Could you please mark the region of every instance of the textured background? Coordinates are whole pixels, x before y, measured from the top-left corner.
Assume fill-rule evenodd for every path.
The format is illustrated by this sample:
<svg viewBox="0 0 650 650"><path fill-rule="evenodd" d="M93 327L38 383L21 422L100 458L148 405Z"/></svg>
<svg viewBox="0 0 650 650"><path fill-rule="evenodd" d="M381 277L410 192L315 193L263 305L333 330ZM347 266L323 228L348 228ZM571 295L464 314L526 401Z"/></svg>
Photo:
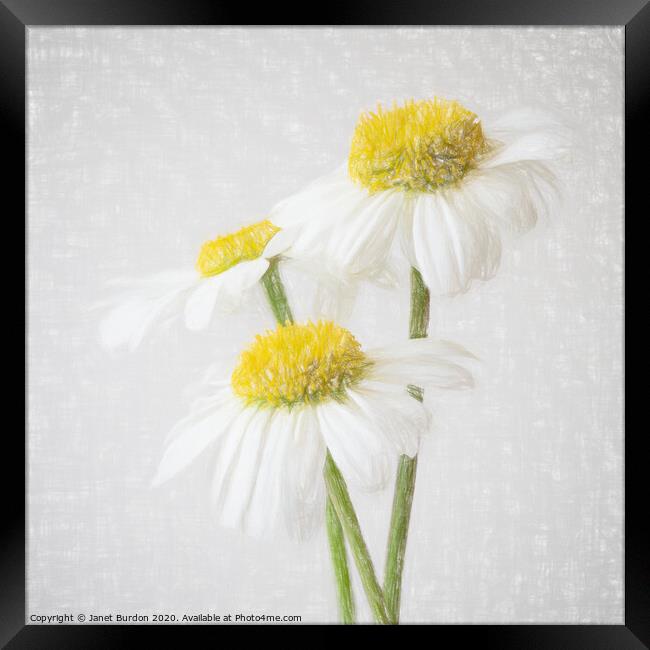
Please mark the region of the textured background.
<svg viewBox="0 0 650 650"><path fill-rule="evenodd" d="M150 339L136 353L107 353L97 345L98 312L88 308L106 295L105 281L191 265L202 241L239 224L261 218L272 204L343 161L358 112L382 102L439 94L459 98L485 118L521 104L540 106L563 116L577 133L572 155L560 167L567 198L548 222L507 248L498 277L463 296L433 305L433 333L461 342L483 359L476 391L435 396L435 429L423 445L405 573L403 620L426 622L544 622L619 623L623 622L622 243L622 147L623 33L621 29L56 29L29 29L29 481L28 614L240 613L298 614L306 621L334 621L337 615L324 531L307 543L248 539L214 524L203 488L208 468L203 461L162 489L149 488L166 432L187 409L187 390L215 355L231 359L256 331L273 323L256 302L230 318L215 319L209 333L191 334L175 324ZM406 334L407 295L366 287L352 319L352 329L367 346ZM381 570L390 499L388 492L378 497L353 493L376 564Z"/></svg>

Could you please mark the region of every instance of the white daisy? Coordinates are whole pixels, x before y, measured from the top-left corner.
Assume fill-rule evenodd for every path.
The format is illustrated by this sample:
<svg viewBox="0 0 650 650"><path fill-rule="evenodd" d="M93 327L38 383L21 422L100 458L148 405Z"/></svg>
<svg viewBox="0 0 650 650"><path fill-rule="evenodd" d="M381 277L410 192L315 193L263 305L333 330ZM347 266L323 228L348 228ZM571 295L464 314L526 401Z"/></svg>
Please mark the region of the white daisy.
<svg viewBox="0 0 650 650"><path fill-rule="evenodd" d="M473 356L454 343L426 339L410 340L398 346L365 351L349 330L327 321L283 325L258 337L242 354L229 380L211 381L212 395L194 404L191 414L179 423L172 432L154 483L159 484L188 466L201 453L210 449L215 453L212 491L220 523L229 527L240 527L252 534L267 532L282 520L293 537L304 538L325 514L323 469L328 449L346 479L365 489L374 490L383 487L394 463L401 454L416 455L420 435L428 429L429 417L425 406L410 395L406 386L412 382L424 387L463 389L473 385L472 375L458 363Z"/></svg>
<svg viewBox="0 0 650 650"><path fill-rule="evenodd" d="M126 345L132 349L136 348L153 325L170 316L183 313L186 326L194 331L207 327L216 305L225 310L231 310L240 303L246 292L264 278L272 281L267 272L276 262L264 253L266 245L279 230L271 221L265 220L203 244L196 263L196 270L186 269L163 272L152 277L133 281L119 281L115 284L126 285L127 289L111 301L112 308L100 326L100 337L103 344L110 348Z"/></svg>
<svg viewBox="0 0 650 650"><path fill-rule="evenodd" d="M450 295L468 290L473 279L487 280L497 272L501 253L501 237L504 232L522 233L532 228L554 194L554 176L545 162L558 155L567 142L563 129L540 112L525 109L510 114L484 128L478 116L455 101L433 98L367 113L361 116L354 133L348 160L342 167L275 206L268 218L283 229L268 247L271 251L324 266L331 274L346 279L373 278L382 272L394 238L400 240L407 259L421 273L429 289L435 294Z"/></svg>

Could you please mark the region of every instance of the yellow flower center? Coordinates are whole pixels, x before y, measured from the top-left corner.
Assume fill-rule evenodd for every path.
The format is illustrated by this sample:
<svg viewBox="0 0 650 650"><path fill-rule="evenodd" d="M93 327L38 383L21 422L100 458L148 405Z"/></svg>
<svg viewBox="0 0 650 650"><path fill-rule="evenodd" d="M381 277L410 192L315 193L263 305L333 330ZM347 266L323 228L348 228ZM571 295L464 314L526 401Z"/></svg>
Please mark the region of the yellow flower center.
<svg viewBox="0 0 650 650"><path fill-rule="evenodd" d="M358 382L364 375L370 364L359 343L349 331L329 321L319 321L315 323L279 325L275 331L268 331L263 335L258 335L252 345L241 354L239 362L231 377L231 383L235 394L244 399L246 403L278 407L292 407L299 404L313 404L332 399L340 400L345 397L346 389Z"/></svg>
<svg viewBox="0 0 650 650"><path fill-rule="evenodd" d="M203 244L196 265L198 271L204 278L220 274L241 262L253 260L261 256L268 242L280 229L267 220L257 223L243 228L231 234L219 237Z"/></svg>
<svg viewBox="0 0 650 650"><path fill-rule="evenodd" d="M479 158L488 151L490 147L484 136L479 118L456 101L434 98L430 100L408 101L402 106L395 105L392 109L386 110L379 106L376 113L369 112L362 115L354 131L349 158L349 172L352 179L368 188L372 192L397 188L407 191L432 192L441 187L459 180L470 170L475 167Z"/></svg>

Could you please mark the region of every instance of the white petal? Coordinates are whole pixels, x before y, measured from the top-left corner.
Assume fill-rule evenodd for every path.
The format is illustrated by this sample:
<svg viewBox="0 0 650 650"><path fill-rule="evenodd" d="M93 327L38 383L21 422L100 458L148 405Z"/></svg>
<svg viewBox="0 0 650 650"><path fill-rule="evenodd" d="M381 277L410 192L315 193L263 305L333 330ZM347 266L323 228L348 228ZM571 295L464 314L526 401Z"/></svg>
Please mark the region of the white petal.
<svg viewBox="0 0 650 650"><path fill-rule="evenodd" d="M483 162L482 166L490 167L515 162L530 160L553 160L565 153L571 146L572 136L570 131L565 123L546 112L538 109L522 108L508 113L492 123L488 129L488 137L504 143L495 155Z"/></svg>
<svg viewBox="0 0 650 650"><path fill-rule="evenodd" d="M371 350L367 352L373 363L369 378L377 381L404 386L411 384L426 388L430 387L450 389L461 389L474 387L473 375L457 362L465 362L476 358L461 346L450 342L423 338L425 339L412 339L399 345Z"/></svg>
<svg viewBox="0 0 650 650"><path fill-rule="evenodd" d="M226 412L233 406L233 396L229 381L220 382L220 385L209 385L210 395L199 396L191 401L188 415L175 425L167 435L165 439L165 445L169 445L174 439L183 434L187 427L186 425L193 419L197 422L213 411L220 410ZM201 387L205 391L207 384Z"/></svg>
<svg viewBox="0 0 650 650"><path fill-rule="evenodd" d="M195 290L191 293L186 302L185 307L185 323L188 329L193 330L200 330L206 328L210 320L216 302L224 284L224 274L202 279Z"/></svg>
<svg viewBox="0 0 650 650"><path fill-rule="evenodd" d="M311 408L302 408L290 414L291 424L286 427L291 439L282 469L282 499L285 523L291 537L301 540L307 539L322 520L325 510L325 493L323 471L326 452L318 421L315 414Z"/></svg>
<svg viewBox="0 0 650 650"><path fill-rule="evenodd" d="M542 132L523 135L512 142L504 145L495 152L495 154L481 163L482 167L492 167L517 162L539 160L551 160L558 157L565 149L565 141L555 134Z"/></svg>
<svg viewBox="0 0 650 650"><path fill-rule="evenodd" d="M241 411L241 407L232 400L227 402L222 399L214 399L211 403L180 421L174 428L168 437L171 441L166 450L160 463L157 474L153 481L153 485L158 485L167 480L189 465L195 458L226 431L231 423Z"/></svg>
<svg viewBox="0 0 650 650"><path fill-rule="evenodd" d="M400 216L410 203L409 199L403 192L393 191L378 193L367 198L358 211L344 220L338 221L335 227L338 231L331 254L340 254L340 266L349 270L349 274L374 274L375 269L380 268L385 261L392 243Z"/></svg>
<svg viewBox="0 0 650 650"><path fill-rule="evenodd" d="M264 258L259 258L254 260L240 263L220 275L224 278L223 295L223 302L217 304L217 308L222 308L227 311L231 310L240 304L248 290L255 286L266 272L269 266L269 261Z"/></svg>
<svg viewBox="0 0 650 650"><path fill-rule="evenodd" d="M290 249L283 251L286 256L301 259L322 257L330 244L331 239L335 234L340 238L341 232L335 232L335 226L342 220L348 220L359 211L369 197L367 193L353 184L346 176L336 185L337 191L332 192L326 178L318 181L301 192L287 199L277 206L278 216L297 213L285 225L279 224L283 229L285 241L291 241ZM271 219L275 222L273 208ZM321 185L325 185L325 190Z"/></svg>
<svg viewBox="0 0 650 650"><path fill-rule="evenodd" d="M323 216L327 217L327 210L324 205L335 207L341 204L363 200L367 196L367 192L353 184L349 178L346 163L331 173L317 179L302 190L281 201L271 209L268 218L272 223L283 230Z"/></svg>
<svg viewBox="0 0 650 650"><path fill-rule="evenodd" d="M446 220L442 213L441 202L435 194L422 194L417 200L413 217L413 233L414 251L418 269L430 291L437 295L453 294L463 289L466 278L459 277L455 243L448 230Z"/></svg>
<svg viewBox="0 0 650 650"><path fill-rule="evenodd" d="M494 275L500 261L501 247L498 233L480 213L471 209L467 201L455 200L461 195L462 189L447 193L423 194L418 196L413 217L413 244L417 266L430 290L437 295L451 295L468 290L473 279L487 280Z"/></svg>
<svg viewBox="0 0 650 650"><path fill-rule="evenodd" d="M127 292L110 301L115 305L100 325L100 340L105 347L114 348L126 345L132 350L137 347L155 322L167 314L183 293L197 282L197 273L183 270L179 272L166 272L144 280L134 281ZM118 284L125 285L124 281Z"/></svg>
<svg viewBox="0 0 650 650"><path fill-rule="evenodd" d="M259 468L255 485L244 519L244 529L248 534L256 536L267 534L275 530L279 523L283 523L282 512L282 483L286 461L292 442L292 432L286 420L287 415L278 409L273 415L268 426L259 464Z"/></svg>
<svg viewBox="0 0 650 650"><path fill-rule="evenodd" d="M218 496L217 507L218 516L221 524L230 527L237 527L241 526L255 488L260 464L268 437L268 429L273 411L269 409L256 409L244 428L237 432L238 441L236 445L236 453L231 456L231 460L222 478L221 489ZM233 432L229 431L228 437L233 436ZM219 450L219 455L224 450Z"/></svg>
<svg viewBox="0 0 650 650"><path fill-rule="evenodd" d="M348 391L349 398L368 416L393 448L396 455L405 454L412 457L417 454L420 436L428 430L430 423L429 415L422 403L412 397L404 386L397 392L394 386L377 383L362 383Z"/></svg>
<svg viewBox="0 0 650 650"><path fill-rule="evenodd" d="M317 181L301 192L281 202L271 212L270 219L285 230L276 244L271 241L269 250L274 253L281 253L289 258L306 260L313 266L322 267L333 276L362 277L374 277L382 274L401 214L410 208L410 200L403 192L391 191L372 194L354 184L348 176L346 167L342 167L336 172Z"/></svg>
<svg viewBox="0 0 650 650"><path fill-rule="evenodd" d="M226 433L221 440L216 454L211 491L213 500L219 513L219 507L222 502L229 483L232 467L236 461L240 450L241 443L249 425L257 413L257 408L245 407L231 424Z"/></svg>
<svg viewBox="0 0 650 650"><path fill-rule="evenodd" d="M332 276L347 279L373 278L382 274L395 233L400 214L405 204L405 198L396 192L387 192L368 197L362 202L337 212L333 208L330 220L301 226L300 234L295 239L292 245L285 253L287 257L305 260L322 267Z"/></svg>
<svg viewBox="0 0 650 650"><path fill-rule="evenodd" d="M256 284L268 269L269 263L266 259L260 258L252 261L240 263L224 272L218 275L202 279L197 287L188 298L185 308L185 322L187 327L192 330L199 330L207 327L216 306L225 311L232 310L241 302L247 290Z"/></svg>
<svg viewBox="0 0 650 650"><path fill-rule="evenodd" d="M414 236L414 232L413 228L415 207L417 203L417 199L411 199L412 206L411 210L405 212L399 222L398 228L399 234L399 240L401 247L403 253L410 265L417 268L418 264L415 253Z"/></svg>
<svg viewBox="0 0 650 650"><path fill-rule="evenodd" d="M476 170L467 177L454 195L454 200L457 205L457 210L463 214L472 213L480 214L488 221L507 231L517 234L521 234L533 228L539 217L547 214L558 196L558 191L555 176L544 164L533 161Z"/></svg>
<svg viewBox="0 0 650 650"><path fill-rule="evenodd" d="M291 245L299 233L299 229L296 227L290 227L281 230L275 234L265 247L263 254L264 258L269 259L285 252Z"/></svg>
<svg viewBox="0 0 650 650"><path fill-rule="evenodd" d="M373 421L353 402L348 401L344 403L328 402L321 405L316 408L322 434L328 449L345 478L372 492L385 487L390 465L394 458L394 450L383 434L378 430Z"/></svg>
<svg viewBox="0 0 650 650"><path fill-rule="evenodd" d="M406 339L388 346L381 346L368 349L367 354L374 360L403 359L412 359L416 360L423 355L428 357L432 355L441 358L459 360L477 360L476 356L459 343L442 339L422 338Z"/></svg>

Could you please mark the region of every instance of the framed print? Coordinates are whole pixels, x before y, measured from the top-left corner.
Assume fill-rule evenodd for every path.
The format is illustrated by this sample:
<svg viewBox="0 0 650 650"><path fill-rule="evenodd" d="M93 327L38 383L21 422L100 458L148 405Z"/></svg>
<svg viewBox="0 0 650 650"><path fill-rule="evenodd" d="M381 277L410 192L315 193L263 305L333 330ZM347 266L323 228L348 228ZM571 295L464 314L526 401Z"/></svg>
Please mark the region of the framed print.
<svg viewBox="0 0 650 650"><path fill-rule="evenodd" d="M2 0L3 102L9 160L26 160L7 172L7 191L25 217L25 435L8 434L12 475L3 558L2 641L9 647L116 647L132 635L181 634L220 625L433 625L438 637L520 648L644 648L649 641L642 435L624 429L626 217L644 185L631 157L646 148L648 10L642 1L615 8L583 2L409 9L377 6L373 25L358 6L328 25L244 25L230 9L198 3L87 3Z"/></svg>

